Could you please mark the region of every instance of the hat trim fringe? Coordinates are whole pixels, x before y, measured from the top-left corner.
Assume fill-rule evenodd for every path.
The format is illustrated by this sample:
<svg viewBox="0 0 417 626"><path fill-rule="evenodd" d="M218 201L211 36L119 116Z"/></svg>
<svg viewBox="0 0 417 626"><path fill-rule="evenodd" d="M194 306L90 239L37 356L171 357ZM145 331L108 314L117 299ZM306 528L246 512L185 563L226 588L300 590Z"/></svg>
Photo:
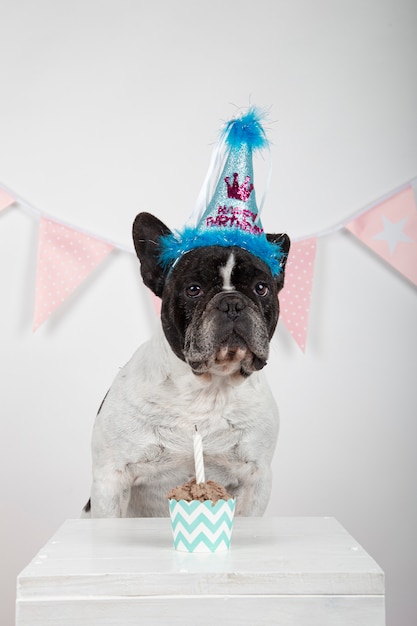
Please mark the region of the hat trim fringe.
<svg viewBox="0 0 417 626"><path fill-rule="evenodd" d="M204 230L194 227L186 227L181 231L176 231L160 238L161 251L159 257L160 264L165 268L169 267L183 255L196 248L209 246L240 247L260 258L269 268L273 276L279 275L282 270L282 262L285 256L280 244L270 242L264 234L255 235L246 233L238 228L215 228Z"/></svg>

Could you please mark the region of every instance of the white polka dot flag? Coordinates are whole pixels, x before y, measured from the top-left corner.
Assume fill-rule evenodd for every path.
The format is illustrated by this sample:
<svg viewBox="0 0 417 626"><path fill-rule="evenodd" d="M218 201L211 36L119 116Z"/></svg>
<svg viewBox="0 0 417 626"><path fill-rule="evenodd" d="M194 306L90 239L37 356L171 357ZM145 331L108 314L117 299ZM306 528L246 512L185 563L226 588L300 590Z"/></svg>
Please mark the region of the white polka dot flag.
<svg viewBox="0 0 417 626"><path fill-rule="evenodd" d="M113 246L84 233L45 218L41 218L38 243L38 251L35 304L33 330L37 329L74 291L81 282L97 267L112 250Z"/></svg>
<svg viewBox="0 0 417 626"><path fill-rule="evenodd" d="M303 352L305 352L307 336L311 294L312 288L317 241L316 237L292 243L286 266L284 286L279 296L281 316L282 320L292 336Z"/></svg>

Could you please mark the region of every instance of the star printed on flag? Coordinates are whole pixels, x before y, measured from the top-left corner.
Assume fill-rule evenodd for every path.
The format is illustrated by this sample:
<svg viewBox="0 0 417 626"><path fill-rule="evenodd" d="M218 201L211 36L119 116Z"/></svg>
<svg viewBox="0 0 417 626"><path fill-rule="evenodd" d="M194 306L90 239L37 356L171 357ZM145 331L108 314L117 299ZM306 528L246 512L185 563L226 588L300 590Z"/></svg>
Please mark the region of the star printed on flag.
<svg viewBox="0 0 417 626"><path fill-rule="evenodd" d="M408 186L370 209L352 221L346 224L346 228L367 246L414 284L417 285L417 212L413 188Z"/></svg>
<svg viewBox="0 0 417 626"><path fill-rule="evenodd" d="M407 222L407 217L397 222L391 222L385 215L381 215L384 225L384 230L373 236L373 239L385 241L387 242L391 256L393 255L399 242L413 243L413 240L404 233L403 230Z"/></svg>

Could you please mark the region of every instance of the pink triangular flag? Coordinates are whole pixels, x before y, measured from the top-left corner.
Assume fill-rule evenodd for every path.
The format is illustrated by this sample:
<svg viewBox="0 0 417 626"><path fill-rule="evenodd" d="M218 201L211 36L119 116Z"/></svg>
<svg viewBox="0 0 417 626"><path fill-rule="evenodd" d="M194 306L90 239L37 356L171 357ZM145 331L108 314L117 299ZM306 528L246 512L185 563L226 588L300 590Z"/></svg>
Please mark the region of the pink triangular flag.
<svg viewBox="0 0 417 626"><path fill-rule="evenodd" d="M346 225L346 228L376 253L417 286L417 211L413 189L409 187L379 204Z"/></svg>
<svg viewBox="0 0 417 626"><path fill-rule="evenodd" d="M315 237L309 239L292 243L288 259L286 266L284 287L281 292L279 297L282 320L292 336L304 353L305 353L308 328L308 324L311 294L313 279L317 240Z"/></svg>
<svg viewBox="0 0 417 626"><path fill-rule="evenodd" d="M32 330L35 330L65 301L76 288L112 250L112 246L93 237L48 219L41 218L39 236L34 321Z"/></svg>
<svg viewBox="0 0 417 626"><path fill-rule="evenodd" d="M159 318L161 311L161 307L162 303L161 302L161 298L157 297L152 291L150 291L152 302L154 309L155 313Z"/></svg>
<svg viewBox="0 0 417 626"><path fill-rule="evenodd" d="M2 210L6 208L15 202L15 198L2 188L0 186L0 210Z"/></svg>

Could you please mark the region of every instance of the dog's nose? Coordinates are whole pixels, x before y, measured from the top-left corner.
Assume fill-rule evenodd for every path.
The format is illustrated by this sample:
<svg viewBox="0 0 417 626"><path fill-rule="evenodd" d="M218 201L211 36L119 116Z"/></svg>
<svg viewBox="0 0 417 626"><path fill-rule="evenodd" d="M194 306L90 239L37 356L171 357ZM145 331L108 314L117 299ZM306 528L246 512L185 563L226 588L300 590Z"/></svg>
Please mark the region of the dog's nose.
<svg viewBox="0 0 417 626"><path fill-rule="evenodd" d="M218 309L226 314L228 318L233 320L239 316L241 311L245 308L245 304L242 301L237 295L231 294L226 294L221 300L218 306Z"/></svg>

